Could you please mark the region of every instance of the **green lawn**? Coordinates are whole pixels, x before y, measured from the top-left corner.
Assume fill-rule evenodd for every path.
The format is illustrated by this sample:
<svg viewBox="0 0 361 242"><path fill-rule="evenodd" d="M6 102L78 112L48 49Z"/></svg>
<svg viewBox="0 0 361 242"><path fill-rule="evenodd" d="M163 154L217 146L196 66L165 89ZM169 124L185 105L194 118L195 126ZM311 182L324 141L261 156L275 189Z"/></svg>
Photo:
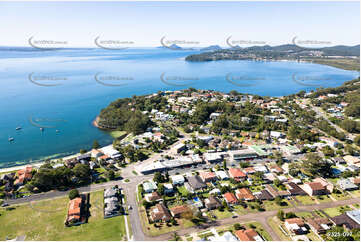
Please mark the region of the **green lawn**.
<svg viewBox="0 0 361 242"><path fill-rule="evenodd" d="M305 195L306 196L302 196L298 195L300 196L296 196L296 199L302 203L304 205L316 204L315 203L315 202L312 197Z"/></svg>
<svg viewBox="0 0 361 242"><path fill-rule="evenodd" d="M333 201L332 199L327 196L329 195L319 195L321 196L316 196L316 198L320 203L324 203L333 202Z"/></svg>
<svg viewBox="0 0 361 242"><path fill-rule="evenodd" d="M343 193L339 194L333 193L332 196L333 197L337 200L346 200L351 198L351 195L347 194L348 193Z"/></svg>
<svg viewBox="0 0 361 242"><path fill-rule="evenodd" d="M268 223L277 234L282 241L292 241L292 239L288 236L283 233L279 227L279 226L281 223L281 221L276 217L272 217L268 219Z"/></svg>
<svg viewBox="0 0 361 242"><path fill-rule="evenodd" d="M233 216L233 213L226 210L226 209L222 212L216 209L217 210L213 210L212 213L218 218L216 219L220 219L227 218Z"/></svg>
<svg viewBox="0 0 361 242"><path fill-rule="evenodd" d="M305 218L303 219L307 218L311 218L315 217L311 214L313 213L307 212L299 212L295 214L297 215L296 216L301 218Z"/></svg>
<svg viewBox="0 0 361 242"><path fill-rule="evenodd" d="M331 217L337 216L340 215L345 212L348 211L353 210L349 207L343 206L340 207L328 208L322 210Z"/></svg>
<svg viewBox="0 0 361 242"><path fill-rule="evenodd" d="M267 211L271 210L275 210L291 207L291 205L287 199L283 199L282 202L286 203L288 205L282 206L278 205L274 202L276 201L264 201L263 203L264 207L266 210Z"/></svg>
<svg viewBox="0 0 361 242"><path fill-rule="evenodd" d="M350 193L351 193L355 196L361 197L360 196L360 190L358 189L359 190L350 191Z"/></svg>
<svg viewBox="0 0 361 242"><path fill-rule="evenodd" d="M182 196L185 197L189 194L189 191L184 187L186 186L181 186L177 188L179 193L181 193Z"/></svg>
<svg viewBox="0 0 361 242"><path fill-rule="evenodd" d="M87 224L83 224L79 226L69 227L64 227L64 221L66 216L68 203L69 199L66 197L37 202L31 205L23 205L15 206L14 210L8 211L1 209L0 222L2 226L0 232L0 239L5 240L7 236L11 240L17 236L26 235L26 240L114 240L126 240L124 217L120 216L107 219L103 219L103 191L91 193L90 198L90 204L92 205L90 209L91 216Z"/></svg>

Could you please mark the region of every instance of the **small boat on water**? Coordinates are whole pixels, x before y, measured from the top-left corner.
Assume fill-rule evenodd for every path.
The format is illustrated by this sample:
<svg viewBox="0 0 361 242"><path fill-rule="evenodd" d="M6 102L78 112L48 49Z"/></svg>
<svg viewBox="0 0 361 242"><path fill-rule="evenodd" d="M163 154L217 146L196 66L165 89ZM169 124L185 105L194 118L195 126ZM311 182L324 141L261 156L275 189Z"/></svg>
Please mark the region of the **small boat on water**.
<svg viewBox="0 0 361 242"><path fill-rule="evenodd" d="M41 127L40 130L41 131L43 132L44 130L45 129Z"/></svg>
<svg viewBox="0 0 361 242"><path fill-rule="evenodd" d="M17 129L15 130L21 130L23 128L19 126L15 128Z"/></svg>
<svg viewBox="0 0 361 242"><path fill-rule="evenodd" d="M14 141L14 138L13 137L9 137L8 140L10 142Z"/></svg>
<svg viewBox="0 0 361 242"><path fill-rule="evenodd" d="M59 133L61 131L57 130L56 129L56 133Z"/></svg>

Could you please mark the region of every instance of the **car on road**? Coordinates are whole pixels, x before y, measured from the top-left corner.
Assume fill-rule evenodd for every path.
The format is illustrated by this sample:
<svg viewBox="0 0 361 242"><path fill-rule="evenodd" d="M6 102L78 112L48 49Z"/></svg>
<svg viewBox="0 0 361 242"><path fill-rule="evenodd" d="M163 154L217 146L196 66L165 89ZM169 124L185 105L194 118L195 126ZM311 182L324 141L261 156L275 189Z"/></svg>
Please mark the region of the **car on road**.
<svg viewBox="0 0 361 242"><path fill-rule="evenodd" d="M0 206L2 207L6 207L10 205L8 203L4 203Z"/></svg>
<svg viewBox="0 0 361 242"><path fill-rule="evenodd" d="M128 209L131 210L132 210L132 206L130 205L128 205Z"/></svg>
<svg viewBox="0 0 361 242"><path fill-rule="evenodd" d="M237 215L233 215L232 218L237 218L238 216Z"/></svg>

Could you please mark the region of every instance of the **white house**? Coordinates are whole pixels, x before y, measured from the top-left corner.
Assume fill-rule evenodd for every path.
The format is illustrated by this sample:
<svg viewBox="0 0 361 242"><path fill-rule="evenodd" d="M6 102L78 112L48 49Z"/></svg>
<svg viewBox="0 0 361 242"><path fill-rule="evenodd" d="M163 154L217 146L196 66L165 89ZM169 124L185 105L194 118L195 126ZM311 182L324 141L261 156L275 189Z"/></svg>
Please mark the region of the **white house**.
<svg viewBox="0 0 361 242"><path fill-rule="evenodd" d="M221 171L216 171L215 173L218 178L222 180L224 180L229 179L229 178L228 174L224 171L220 170Z"/></svg>
<svg viewBox="0 0 361 242"><path fill-rule="evenodd" d="M175 175L170 177L172 181L173 185L183 185L185 181L184 177L181 175Z"/></svg>

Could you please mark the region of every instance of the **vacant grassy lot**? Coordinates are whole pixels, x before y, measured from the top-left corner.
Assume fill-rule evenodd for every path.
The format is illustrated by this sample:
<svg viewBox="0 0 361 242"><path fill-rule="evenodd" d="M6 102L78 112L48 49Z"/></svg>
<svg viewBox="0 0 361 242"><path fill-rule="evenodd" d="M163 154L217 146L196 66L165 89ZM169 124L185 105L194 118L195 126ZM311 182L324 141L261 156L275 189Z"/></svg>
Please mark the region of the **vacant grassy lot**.
<svg viewBox="0 0 361 242"><path fill-rule="evenodd" d="M304 205L308 205L317 203L313 200L313 198L311 197L306 195L304 196L296 196L296 199L302 203Z"/></svg>
<svg viewBox="0 0 361 242"><path fill-rule="evenodd" d="M328 208L322 210L331 217L332 217L340 215L345 212L348 211L353 210L350 207L346 206L342 206L340 207Z"/></svg>
<svg viewBox="0 0 361 242"><path fill-rule="evenodd" d="M333 197L337 200L346 200L351 198L351 195L347 194L348 193L343 193L339 194L333 193L332 196Z"/></svg>
<svg viewBox="0 0 361 242"><path fill-rule="evenodd" d="M332 202L333 200L332 199L327 196L329 195L321 195L316 197L319 202L321 203Z"/></svg>
<svg viewBox="0 0 361 242"><path fill-rule="evenodd" d="M35 202L30 205L29 204L16 206L14 210L8 211L4 209L0 209L0 222L1 226L0 233L0 240L4 240L7 238L12 239L18 236L25 235L27 240L126 240L124 220L123 216L116 217L107 219L103 219L103 191L91 193L90 198L90 204L92 205L90 209L91 215L87 224L83 224L79 226L69 227L64 227L64 221L67 213L68 197L59 198L50 200Z"/></svg>
<svg viewBox="0 0 361 242"><path fill-rule="evenodd" d="M266 210L267 211L271 210L275 210L291 207L291 206L290 202L286 199L282 199L282 204L283 202L284 206L277 205L275 201L264 201L263 203L264 207Z"/></svg>

